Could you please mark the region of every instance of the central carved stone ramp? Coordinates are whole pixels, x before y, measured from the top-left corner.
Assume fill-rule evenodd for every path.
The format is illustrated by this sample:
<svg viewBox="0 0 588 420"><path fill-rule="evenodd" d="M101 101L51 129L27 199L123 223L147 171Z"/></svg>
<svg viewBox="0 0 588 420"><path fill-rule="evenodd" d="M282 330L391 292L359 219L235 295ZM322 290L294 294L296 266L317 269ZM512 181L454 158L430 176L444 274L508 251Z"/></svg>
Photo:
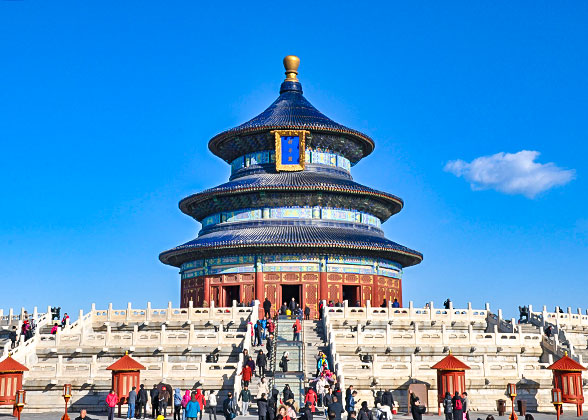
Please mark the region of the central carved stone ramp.
<svg viewBox="0 0 588 420"><path fill-rule="evenodd" d="M276 325L276 358L274 370L273 386L277 388L280 393L280 399L285 385L289 384L299 408L303 406L304 396L304 354L302 341L293 341L293 326L295 320L280 316ZM285 351L289 353L288 372L282 372L279 363Z"/></svg>

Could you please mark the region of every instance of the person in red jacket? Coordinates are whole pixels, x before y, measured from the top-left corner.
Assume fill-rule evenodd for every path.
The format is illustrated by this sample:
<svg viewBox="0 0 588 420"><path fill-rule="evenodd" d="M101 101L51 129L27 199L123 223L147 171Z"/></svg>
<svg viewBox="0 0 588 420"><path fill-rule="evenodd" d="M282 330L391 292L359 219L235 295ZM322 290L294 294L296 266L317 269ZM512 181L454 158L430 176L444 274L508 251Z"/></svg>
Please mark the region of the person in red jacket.
<svg viewBox="0 0 588 420"><path fill-rule="evenodd" d="M116 395L114 390L112 388L106 398L106 403L108 407L108 420L114 420L114 414L115 408L119 400L118 396Z"/></svg>
<svg viewBox="0 0 588 420"><path fill-rule="evenodd" d="M312 412L315 412L315 405L317 401L317 395L313 388L309 388L306 394L305 399L305 403L310 403L310 407Z"/></svg>
<svg viewBox="0 0 588 420"><path fill-rule="evenodd" d="M252 372L250 366L246 365L243 366L241 373L243 382L243 386L248 386L251 380L252 374Z"/></svg>
<svg viewBox="0 0 588 420"><path fill-rule="evenodd" d="M205 399L200 388L198 388L196 392L195 397L200 406L200 410L199 415L200 420L202 419L202 413L204 412L205 406Z"/></svg>
<svg viewBox="0 0 588 420"><path fill-rule="evenodd" d="M300 339L300 333L302 329L302 327L299 319L296 319L296 321L293 325L293 332L294 332L293 336L293 340L295 341L299 341Z"/></svg>

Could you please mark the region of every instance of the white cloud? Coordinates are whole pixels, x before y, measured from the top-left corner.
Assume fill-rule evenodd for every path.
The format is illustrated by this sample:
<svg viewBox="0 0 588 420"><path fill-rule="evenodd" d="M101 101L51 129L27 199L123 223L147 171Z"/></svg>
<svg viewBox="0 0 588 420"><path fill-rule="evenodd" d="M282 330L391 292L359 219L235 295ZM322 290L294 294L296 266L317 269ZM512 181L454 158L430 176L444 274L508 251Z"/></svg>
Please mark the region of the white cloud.
<svg viewBox="0 0 588 420"><path fill-rule="evenodd" d="M533 198L538 194L557 186L565 185L575 178L575 171L560 168L553 163L538 163L534 161L541 154L536 151L528 151L524 150L516 153L498 153L493 155L479 157L468 163L460 159L451 161L446 164L444 170L464 179L469 182L473 190L480 190L493 189L508 194L521 194L529 198Z"/></svg>

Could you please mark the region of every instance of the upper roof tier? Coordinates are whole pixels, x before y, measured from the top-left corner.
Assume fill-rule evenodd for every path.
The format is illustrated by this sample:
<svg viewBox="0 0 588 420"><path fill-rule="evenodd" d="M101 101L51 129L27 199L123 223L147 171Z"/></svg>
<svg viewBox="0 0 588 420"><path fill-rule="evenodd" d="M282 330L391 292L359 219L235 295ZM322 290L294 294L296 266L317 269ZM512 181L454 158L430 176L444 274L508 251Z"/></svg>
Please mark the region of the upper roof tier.
<svg viewBox="0 0 588 420"><path fill-rule="evenodd" d="M269 131L280 129L302 129L310 131L308 146L322 148L341 153L353 163L370 154L374 149L375 145L373 140L368 136L358 131L344 126L330 119L315 108L303 95L302 86L296 77L299 60L296 56L287 56L284 60L287 78L282 84L280 90L280 96L263 112L249 121L234 128L225 131L212 138L209 142L209 150L229 163L236 158L250 152L263 150L267 150L274 140Z"/></svg>

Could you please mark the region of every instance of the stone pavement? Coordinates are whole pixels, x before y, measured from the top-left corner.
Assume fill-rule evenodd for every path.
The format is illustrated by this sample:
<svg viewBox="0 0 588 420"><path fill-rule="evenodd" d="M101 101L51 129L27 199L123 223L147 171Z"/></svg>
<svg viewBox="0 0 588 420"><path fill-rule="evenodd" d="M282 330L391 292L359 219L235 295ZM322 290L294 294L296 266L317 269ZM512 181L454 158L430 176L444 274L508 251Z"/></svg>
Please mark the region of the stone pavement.
<svg viewBox="0 0 588 420"><path fill-rule="evenodd" d="M21 420L59 420L64 412L32 413L27 413L25 409L21 416ZM535 420L556 420L556 414L538 413L531 413ZM470 420L485 420L489 413L476 412L470 412ZM106 412L100 413L89 413L88 416L91 420L107 420ZM567 420L578 419L575 414L575 409L570 409L559 418ZM425 420L445 420L445 417L431 414L426 414L423 416ZM409 420L413 418L405 413L394 415L394 419L403 420ZM258 416L239 416L234 420L258 420ZM494 416L496 420L508 420L508 413L504 416L500 417L495 413L490 413ZM0 417L7 420L13 417L6 413L1 413ZM73 420L77 417L78 413L69 412L69 417ZM313 420L325 420L324 416L315 415ZM224 416L220 413L217 413L217 420L224 420ZM165 420L173 420L173 417L168 415ZM588 419L588 414L585 413L581 418ZM202 420L209 420L207 413Z"/></svg>

